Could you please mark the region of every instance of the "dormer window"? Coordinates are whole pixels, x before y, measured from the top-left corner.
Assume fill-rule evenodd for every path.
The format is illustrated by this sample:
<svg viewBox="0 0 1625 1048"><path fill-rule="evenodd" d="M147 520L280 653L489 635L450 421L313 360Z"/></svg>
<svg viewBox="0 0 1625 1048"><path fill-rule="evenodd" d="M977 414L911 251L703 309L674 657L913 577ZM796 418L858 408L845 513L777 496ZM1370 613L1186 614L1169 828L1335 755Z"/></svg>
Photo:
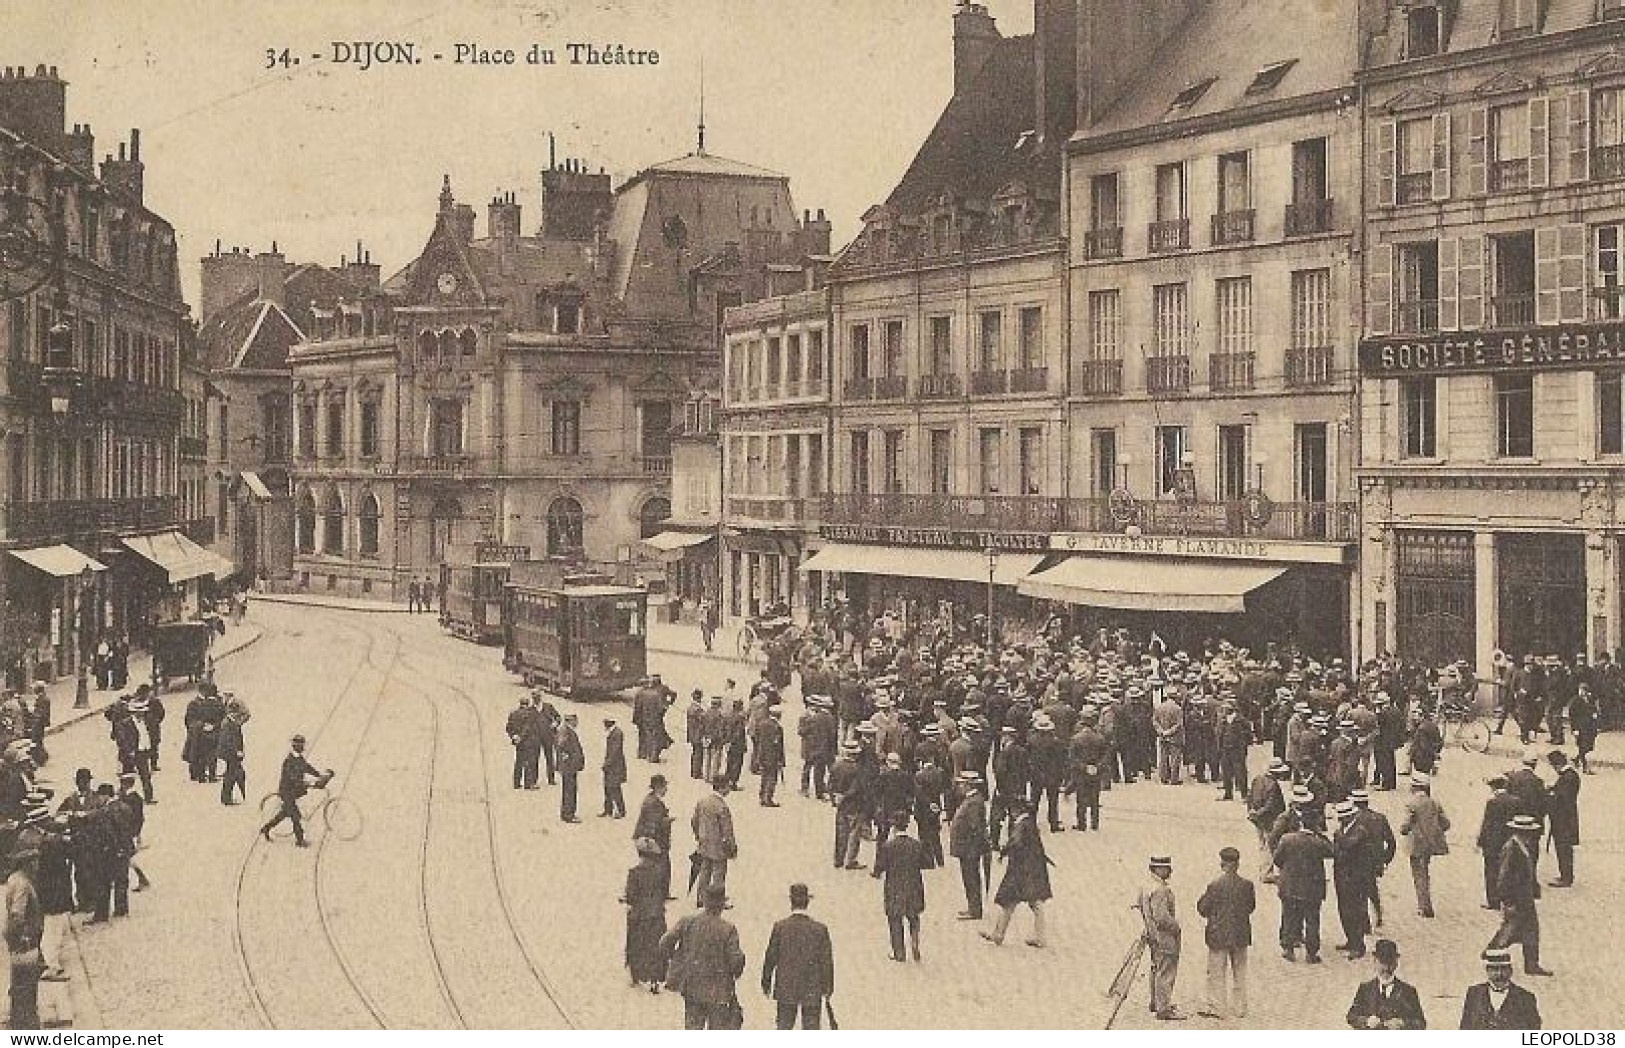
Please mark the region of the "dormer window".
<svg viewBox="0 0 1625 1048"><path fill-rule="evenodd" d="M1597 16L1599 20L1618 18L1625 18L1625 0L1598 0Z"/></svg>
<svg viewBox="0 0 1625 1048"><path fill-rule="evenodd" d="M1407 13L1407 41L1406 54L1408 58L1418 58L1437 54L1441 51L1443 38L1442 25L1442 10L1436 5L1423 5L1410 8Z"/></svg>
<svg viewBox="0 0 1625 1048"><path fill-rule="evenodd" d="M1533 34L1539 30L1539 8L1542 0L1500 0L1500 38L1506 39Z"/></svg>
<svg viewBox="0 0 1625 1048"><path fill-rule="evenodd" d="M1278 87L1286 75L1297 62L1297 58L1269 64L1258 70L1245 92L1248 96L1266 93Z"/></svg>
<svg viewBox="0 0 1625 1048"><path fill-rule="evenodd" d="M1188 85L1176 95L1168 108L1170 113L1189 109L1199 101L1216 81L1215 77L1208 77Z"/></svg>

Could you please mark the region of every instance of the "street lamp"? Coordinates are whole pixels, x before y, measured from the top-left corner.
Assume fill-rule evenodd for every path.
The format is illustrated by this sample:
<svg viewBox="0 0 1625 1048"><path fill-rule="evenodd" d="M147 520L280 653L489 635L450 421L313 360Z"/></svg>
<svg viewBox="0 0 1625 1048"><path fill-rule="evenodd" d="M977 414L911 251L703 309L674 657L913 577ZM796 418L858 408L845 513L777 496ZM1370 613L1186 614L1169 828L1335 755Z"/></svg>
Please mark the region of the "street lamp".
<svg viewBox="0 0 1625 1048"><path fill-rule="evenodd" d="M95 604L92 592L95 581L95 571L87 564L78 577L75 614L76 645L78 662L76 675L82 679L87 672L86 665L91 651L90 642L93 630ZM89 707L88 688L76 688L74 708L80 709Z"/></svg>
<svg viewBox="0 0 1625 1048"><path fill-rule="evenodd" d="M994 605L994 593L995 575L999 560L999 550L990 542L986 548L987 569L986 608L986 645L990 654L994 651L995 644Z"/></svg>

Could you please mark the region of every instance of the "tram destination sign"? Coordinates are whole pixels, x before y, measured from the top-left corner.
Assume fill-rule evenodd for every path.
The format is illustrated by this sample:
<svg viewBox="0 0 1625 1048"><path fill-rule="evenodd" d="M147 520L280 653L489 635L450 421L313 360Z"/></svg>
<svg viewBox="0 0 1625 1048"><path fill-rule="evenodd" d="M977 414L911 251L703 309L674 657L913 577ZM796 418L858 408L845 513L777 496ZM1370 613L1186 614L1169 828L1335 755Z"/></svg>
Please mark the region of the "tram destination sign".
<svg viewBox="0 0 1625 1048"><path fill-rule="evenodd" d="M1369 377L1394 377L1417 374L1581 370L1600 366L1625 365L1625 322L1550 325L1536 328L1434 334L1420 337L1385 337L1364 340L1360 349L1360 372Z"/></svg>
<svg viewBox="0 0 1625 1048"><path fill-rule="evenodd" d="M834 541L957 550L984 550L991 547L999 550L1045 552L1049 546L1049 535L1044 533L1027 533L968 531L951 529L852 524L848 525L822 525L819 530L821 537Z"/></svg>

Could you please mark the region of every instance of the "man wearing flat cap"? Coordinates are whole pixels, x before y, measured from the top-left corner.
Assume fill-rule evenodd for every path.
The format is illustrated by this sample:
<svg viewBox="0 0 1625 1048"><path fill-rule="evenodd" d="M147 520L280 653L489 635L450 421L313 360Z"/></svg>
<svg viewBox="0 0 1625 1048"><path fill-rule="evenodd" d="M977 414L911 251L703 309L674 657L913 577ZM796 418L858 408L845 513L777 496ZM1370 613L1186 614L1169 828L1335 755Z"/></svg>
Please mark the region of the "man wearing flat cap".
<svg viewBox="0 0 1625 1048"><path fill-rule="evenodd" d="M1347 1024L1355 1029L1421 1030L1427 1026L1417 989L1397 977L1397 968L1400 954L1396 942L1380 938L1373 949L1377 971L1376 977L1361 984L1346 1015Z"/></svg>
<svg viewBox="0 0 1625 1048"><path fill-rule="evenodd" d="M1197 912L1206 919L1205 942L1208 949L1206 1007L1198 1014L1212 1018L1244 1018L1247 1013L1247 959L1252 940L1251 917L1257 906L1254 883L1239 874L1241 855L1238 849L1228 846L1219 851L1220 875L1210 882L1197 903Z"/></svg>
<svg viewBox="0 0 1625 1048"><path fill-rule="evenodd" d="M812 896L807 884L795 883L789 889L791 914L774 924L764 957L761 978L762 992L776 1002L776 1028L782 1030L794 1029L799 1015L802 1029L821 1029L823 1002L834 990L834 967L832 941L828 928L806 913Z"/></svg>
<svg viewBox="0 0 1625 1048"><path fill-rule="evenodd" d="M1510 953L1504 949L1489 948L1481 954L1486 973L1486 981L1469 987L1466 992L1459 1030L1542 1030L1542 1021L1534 994L1513 982L1513 966Z"/></svg>

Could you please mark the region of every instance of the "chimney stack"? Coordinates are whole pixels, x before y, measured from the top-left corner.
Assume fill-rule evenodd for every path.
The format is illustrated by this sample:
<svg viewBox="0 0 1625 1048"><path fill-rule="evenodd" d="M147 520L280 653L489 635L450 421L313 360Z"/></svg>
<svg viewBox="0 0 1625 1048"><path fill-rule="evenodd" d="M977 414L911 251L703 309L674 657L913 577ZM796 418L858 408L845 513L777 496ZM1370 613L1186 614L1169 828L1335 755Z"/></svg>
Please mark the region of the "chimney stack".
<svg viewBox="0 0 1625 1048"><path fill-rule="evenodd" d="M101 177L115 192L124 196L138 206L144 204L144 165L140 158L140 138L138 129L132 129L128 148L121 141L116 160L111 157L103 159Z"/></svg>
<svg viewBox="0 0 1625 1048"><path fill-rule="evenodd" d="M521 233L521 207L512 192L497 194L488 205L488 236L492 239L510 243L517 240Z"/></svg>
<svg viewBox="0 0 1625 1048"><path fill-rule="evenodd" d="M1036 127L1041 145L1059 147L1069 139L1075 127L1077 104L1077 19L1079 0L1034 0L1034 28Z"/></svg>
<svg viewBox="0 0 1625 1048"><path fill-rule="evenodd" d="M954 94L957 98L966 92L1002 38L993 18L984 5L968 0L961 0L954 17Z"/></svg>
<svg viewBox="0 0 1625 1048"><path fill-rule="evenodd" d="M66 125L66 83L58 77L55 67L48 68L41 63L30 76L26 67L6 67L0 77L0 125L40 148L57 155L64 154L63 142Z"/></svg>
<svg viewBox="0 0 1625 1048"><path fill-rule="evenodd" d="M277 243L273 240L270 251L261 253L255 257L258 291L258 300L273 303L280 307L285 307L285 282L287 274L287 266L285 258L278 250Z"/></svg>

